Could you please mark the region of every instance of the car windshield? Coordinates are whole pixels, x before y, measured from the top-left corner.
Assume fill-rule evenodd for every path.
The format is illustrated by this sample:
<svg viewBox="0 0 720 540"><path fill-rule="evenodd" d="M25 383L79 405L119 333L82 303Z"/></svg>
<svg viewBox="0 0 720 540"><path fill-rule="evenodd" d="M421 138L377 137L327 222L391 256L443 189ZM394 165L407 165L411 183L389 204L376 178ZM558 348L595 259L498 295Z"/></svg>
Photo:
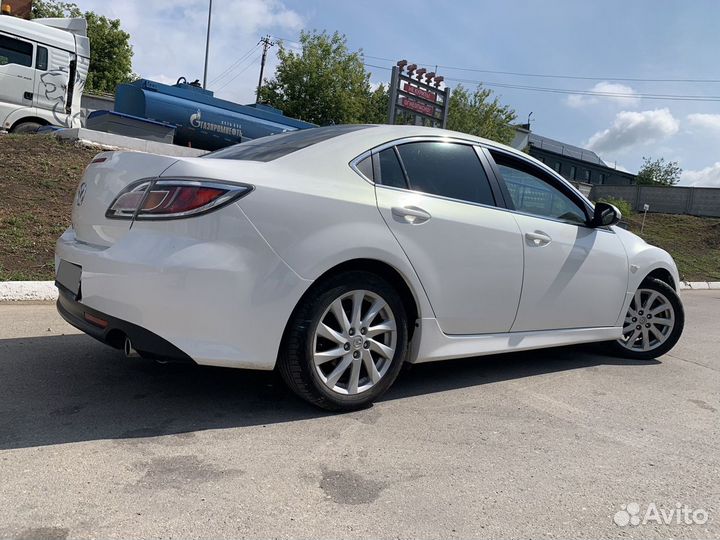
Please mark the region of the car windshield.
<svg viewBox="0 0 720 540"><path fill-rule="evenodd" d="M277 159L320 142L348 133L374 126L368 125L338 125L334 126L320 127L289 132L260 138L245 142L205 155L206 158L256 161L267 162Z"/></svg>

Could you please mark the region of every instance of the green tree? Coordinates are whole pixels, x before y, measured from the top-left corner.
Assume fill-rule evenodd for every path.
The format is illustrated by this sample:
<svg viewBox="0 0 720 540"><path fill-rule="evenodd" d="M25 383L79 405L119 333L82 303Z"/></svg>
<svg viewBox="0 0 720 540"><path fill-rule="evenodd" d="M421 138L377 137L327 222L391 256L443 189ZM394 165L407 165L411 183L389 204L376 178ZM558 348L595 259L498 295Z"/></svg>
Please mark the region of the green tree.
<svg viewBox="0 0 720 540"><path fill-rule="evenodd" d="M369 94L369 102L366 114L363 120L365 122L375 124L382 124L387 123L389 103L389 93L388 88L381 84Z"/></svg>
<svg viewBox="0 0 720 540"><path fill-rule="evenodd" d="M65 2L57 0L34 0L32 6L32 18L55 18L70 17L75 18L84 16L76 3Z"/></svg>
<svg viewBox="0 0 720 540"><path fill-rule="evenodd" d="M644 162L637 175L637 183L645 185L666 186L673 186L679 182L682 171L677 162L666 162L664 158L653 159L649 157L643 157Z"/></svg>
<svg viewBox="0 0 720 540"><path fill-rule="evenodd" d="M132 60L133 52L129 41L131 36L122 29L119 19L109 19L90 11L83 13L76 4L57 0L34 0L32 11L33 18L58 17L83 17L87 20L88 28L88 34L91 50L89 71L85 87L86 92L113 93L118 84L129 82L135 78L132 69Z"/></svg>
<svg viewBox="0 0 720 540"><path fill-rule="evenodd" d="M461 85L457 85L451 92L448 116L448 129L462 132L490 139L501 143L508 144L512 141L515 132L511 125L516 117L514 110L500 103L497 97L492 98L492 91L479 85L474 92L470 92Z"/></svg>
<svg viewBox="0 0 720 540"><path fill-rule="evenodd" d="M282 110L286 115L321 125L345 123L361 123L367 121L372 93L369 84L369 75L365 69L361 50L353 53L348 49L345 36L338 33L329 34L324 32L302 32L300 36L301 49L298 53L288 49L281 42L278 52L279 64L273 79L265 82L260 94L260 100Z"/></svg>

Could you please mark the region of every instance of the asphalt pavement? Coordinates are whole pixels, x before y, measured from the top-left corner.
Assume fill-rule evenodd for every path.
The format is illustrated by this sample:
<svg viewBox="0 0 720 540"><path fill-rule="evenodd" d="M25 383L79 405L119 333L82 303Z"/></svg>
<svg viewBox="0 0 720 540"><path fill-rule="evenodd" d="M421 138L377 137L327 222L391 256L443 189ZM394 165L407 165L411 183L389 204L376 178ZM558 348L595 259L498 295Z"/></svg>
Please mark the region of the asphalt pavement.
<svg viewBox="0 0 720 540"><path fill-rule="evenodd" d="M720 291L685 291L687 326L682 340L671 353L653 361L639 362L605 356L595 346L554 349L414 366L403 372L386 398L368 410L347 414L327 414L294 398L273 373L157 364L140 359L129 359L67 326L49 304L0 304L0 538L540 538L720 538Z"/></svg>

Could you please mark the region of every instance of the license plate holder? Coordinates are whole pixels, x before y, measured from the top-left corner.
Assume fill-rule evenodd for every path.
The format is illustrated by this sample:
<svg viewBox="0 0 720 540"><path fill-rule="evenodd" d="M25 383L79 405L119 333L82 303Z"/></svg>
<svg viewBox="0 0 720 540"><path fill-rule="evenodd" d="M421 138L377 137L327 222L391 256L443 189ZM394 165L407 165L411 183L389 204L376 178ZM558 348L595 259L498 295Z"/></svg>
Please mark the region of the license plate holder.
<svg viewBox="0 0 720 540"><path fill-rule="evenodd" d="M79 299L81 285L82 267L64 260L60 260L56 276L56 286L67 291L73 295L74 299Z"/></svg>

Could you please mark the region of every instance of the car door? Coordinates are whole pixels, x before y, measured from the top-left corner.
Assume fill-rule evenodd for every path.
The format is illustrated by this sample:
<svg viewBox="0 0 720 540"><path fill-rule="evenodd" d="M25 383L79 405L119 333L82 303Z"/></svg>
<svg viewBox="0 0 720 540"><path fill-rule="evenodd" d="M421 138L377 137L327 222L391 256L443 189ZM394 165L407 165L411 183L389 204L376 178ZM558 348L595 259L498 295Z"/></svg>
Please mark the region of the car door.
<svg viewBox="0 0 720 540"><path fill-rule="evenodd" d="M440 142L436 139L393 145L376 153L373 162L377 171L376 192L378 206L382 216L411 262L428 296L441 329L448 334L474 334L507 332L511 327L519 303L522 280L522 237L512 214L496 207L493 187L481 161L479 152L473 145L456 142Z"/></svg>
<svg viewBox="0 0 720 540"><path fill-rule="evenodd" d="M0 34L0 104L5 106L16 105L11 109L23 107L32 107L33 103L35 72L33 64L34 45L30 42L10 36ZM7 110L8 114L11 108Z"/></svg>
<svg viewBox="0 0 720 540"><path fill-rule="evenodd" d="M524 237L524 274L521 300L512 331L524 331L614 326L619 316L626 294L628 279L628 259L622 243L611 228L589 228L589 209L582 199L560 180L532 162L504 152L491 150L491 155L504 192L514 208L513 214Z"/></svg>

